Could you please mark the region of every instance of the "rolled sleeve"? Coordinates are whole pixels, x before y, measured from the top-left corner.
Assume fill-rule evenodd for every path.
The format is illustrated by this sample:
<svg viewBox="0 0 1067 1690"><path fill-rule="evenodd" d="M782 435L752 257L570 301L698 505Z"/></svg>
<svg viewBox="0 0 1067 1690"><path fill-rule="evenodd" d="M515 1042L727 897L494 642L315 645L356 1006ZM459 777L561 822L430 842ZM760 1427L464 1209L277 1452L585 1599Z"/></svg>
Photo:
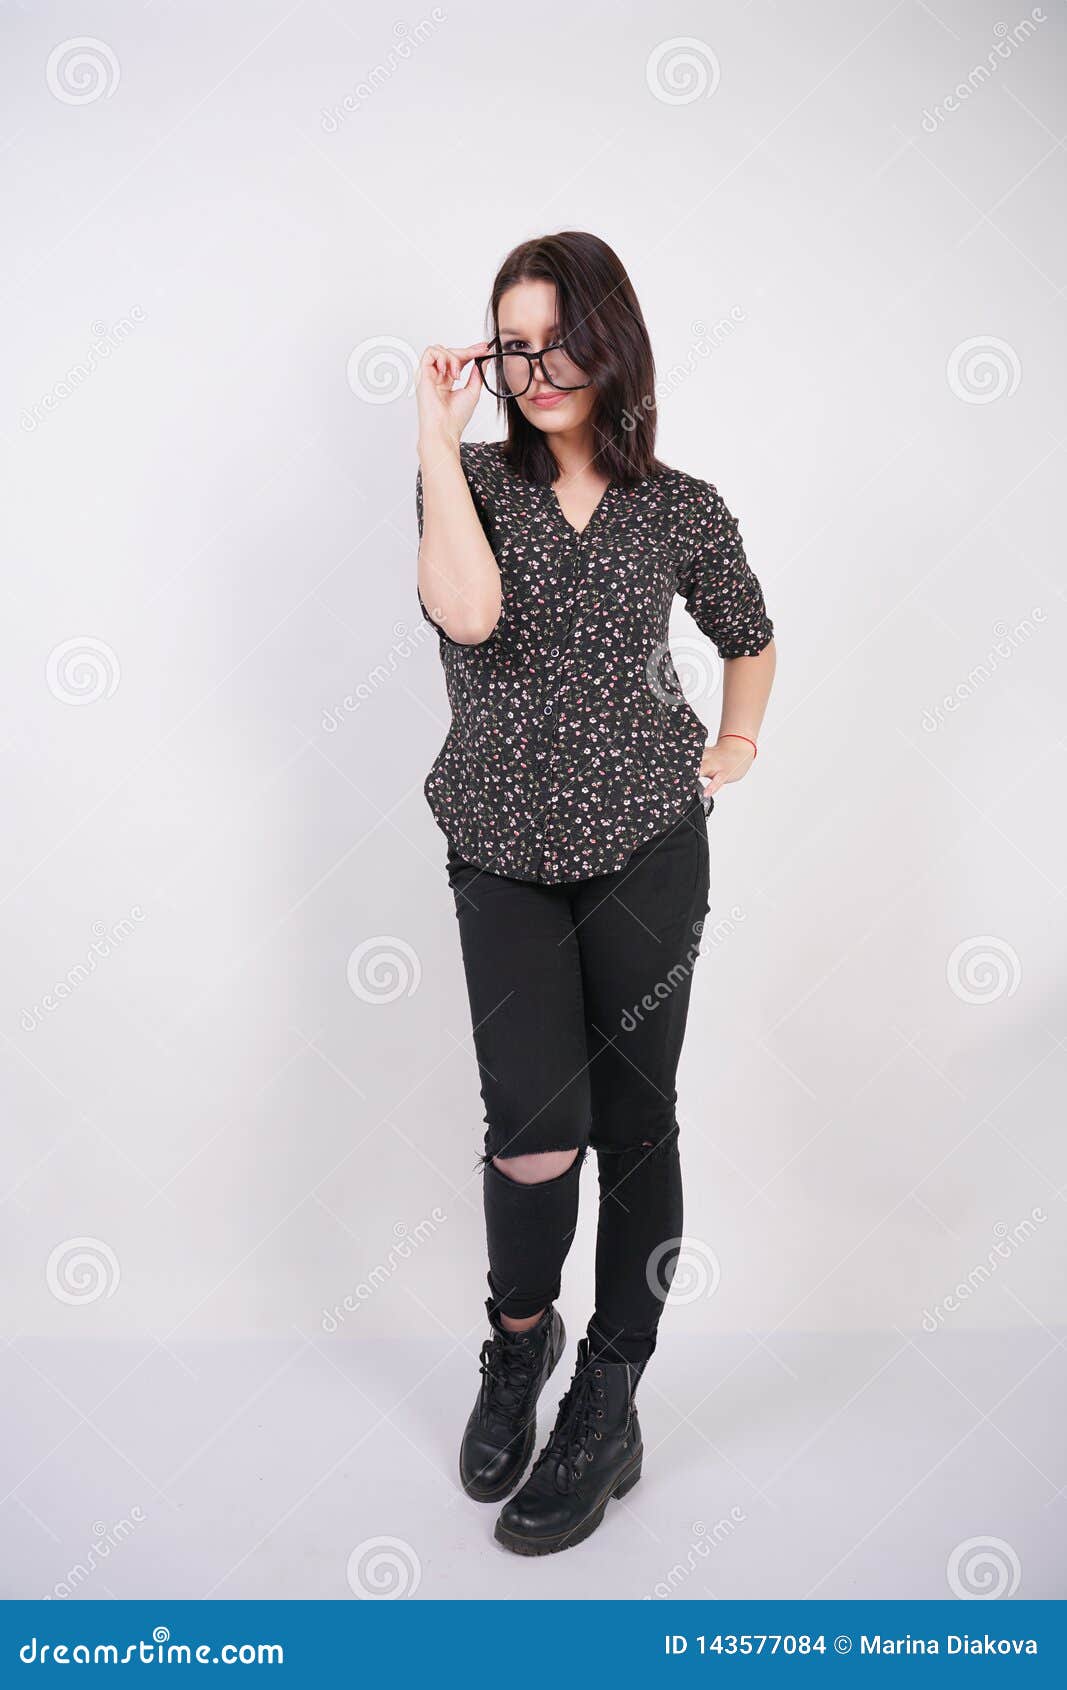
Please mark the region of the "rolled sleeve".
<svg viewBox="0 0 1067 1690"><path fill-rule="evenodd" d="M678 591L697 626L715 645L721 659L759 655L773 638L773 623L768 616L760 583L748 564L738 525L715 488L706 483L694 515L691 552L679 574Z"/></svg>

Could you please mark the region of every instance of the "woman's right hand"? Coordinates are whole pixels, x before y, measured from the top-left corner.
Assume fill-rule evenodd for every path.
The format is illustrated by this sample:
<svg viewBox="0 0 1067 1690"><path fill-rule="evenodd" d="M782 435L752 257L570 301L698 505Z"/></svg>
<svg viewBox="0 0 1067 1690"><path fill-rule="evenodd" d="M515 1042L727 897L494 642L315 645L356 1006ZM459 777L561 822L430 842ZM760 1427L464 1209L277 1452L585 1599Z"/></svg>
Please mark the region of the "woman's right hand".
<svg viewBox="0 0 1067 1690"><path fill-rule="evenodd" d="M454 349L437 344L429 346L421 356L416 391L420 444L457 446L474 410L483 386L480 370L473 363L463 387L452 387L463 367L474 358L490 351L488 342L483 341L464 348Z"/></svg>

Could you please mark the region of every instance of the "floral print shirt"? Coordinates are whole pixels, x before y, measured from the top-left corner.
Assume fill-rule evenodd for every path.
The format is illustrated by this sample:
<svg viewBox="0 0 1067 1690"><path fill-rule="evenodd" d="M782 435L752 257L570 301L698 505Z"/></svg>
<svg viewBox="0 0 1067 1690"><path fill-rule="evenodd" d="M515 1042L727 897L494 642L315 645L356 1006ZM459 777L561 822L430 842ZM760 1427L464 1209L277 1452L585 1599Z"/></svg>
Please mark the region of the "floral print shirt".
<svg viewBox="0 0 1067 1690"><path fill-rule="evenodd" d="M453 722L423 787L432 813L458 855L484 870L519 880L554 884L579 880L621 869L638 846L681 820L702 790L697 775L708 732L682 693L668 645L668 616L676 593L723 659L760 653L774 635L759 583L747 563L737 525L713 485L670 469L628 487L611 482L583 532L570 525L552 488L532 483L507 466L498 443L462 443L461 460L472 497L501 574L503 609L494 631L479 645L453 641L419 602L437 632ZM415 488L420 538L424 519L421 470Z"/></svg>

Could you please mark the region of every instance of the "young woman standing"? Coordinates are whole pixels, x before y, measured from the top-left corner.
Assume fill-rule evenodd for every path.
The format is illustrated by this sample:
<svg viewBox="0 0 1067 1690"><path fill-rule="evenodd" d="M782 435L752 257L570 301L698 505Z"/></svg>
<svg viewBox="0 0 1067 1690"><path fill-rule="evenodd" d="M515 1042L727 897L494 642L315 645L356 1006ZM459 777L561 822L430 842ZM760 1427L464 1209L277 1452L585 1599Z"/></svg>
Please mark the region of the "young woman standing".
<svg viewBox="0 0 1067 1690"><path fill-rule="evenodd" d="M492 340L463 348L429 347L419 379L418 579L421 610L438 630L453 724L424 788L448 844L447 873L455 899L487 1125L483 1166L491 1334L481 1350L481 1387L461 1441L460 1480L472 1498L498 1502L522 1480L535 1444L537 1399L565 1348L564 1324L554 1306L578 1211L579 1172L588 1148L596 1151L599 1187L595 1306L548 1443L496 1522L496 1539L520 1554L547 1554L579 1543L641 1475L643 1448L635 1401L681 1244L682 1202L675 1081L709 887L708 817L718 790L750 769L774 673L772 627L734 521L714 487L655 459L654 358L630 279L612 250L591 234L565 233L524 243L505 260L491 292ZM715 744L684 698L669 656L668 615L676 592L724 660L721 726ZM484 384L507 419L503 443L460 444Z"/></svg>

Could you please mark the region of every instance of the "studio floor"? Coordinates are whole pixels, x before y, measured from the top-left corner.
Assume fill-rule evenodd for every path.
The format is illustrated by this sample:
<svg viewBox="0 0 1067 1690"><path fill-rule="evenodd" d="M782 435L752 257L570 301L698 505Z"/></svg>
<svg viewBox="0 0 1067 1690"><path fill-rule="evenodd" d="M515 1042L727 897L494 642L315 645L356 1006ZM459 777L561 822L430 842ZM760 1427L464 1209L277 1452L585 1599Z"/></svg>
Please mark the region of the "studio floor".
<svg viewBox="0 0 1067 1690"><path fill-rule="evenodd" d="M491 1539L496 1509L469 1502L455 1482L455 1448L475 1391L480 1332L405 1342L333 1336L179 1345L11 1339L0 1357L2 1596L35 1598L690 1598L1061 1598L1067 1595L1067 1462L1062 1429L1067 1373L1064 1333L1036 1327L1026 1332L759 1336L665 1338L638 1394L646 1451L643 1479L588 1542L567 1553L537 1560L516 1559ZM567 1354L540 1403L543 1437L574 1358L573 1330Z"/></svg>

